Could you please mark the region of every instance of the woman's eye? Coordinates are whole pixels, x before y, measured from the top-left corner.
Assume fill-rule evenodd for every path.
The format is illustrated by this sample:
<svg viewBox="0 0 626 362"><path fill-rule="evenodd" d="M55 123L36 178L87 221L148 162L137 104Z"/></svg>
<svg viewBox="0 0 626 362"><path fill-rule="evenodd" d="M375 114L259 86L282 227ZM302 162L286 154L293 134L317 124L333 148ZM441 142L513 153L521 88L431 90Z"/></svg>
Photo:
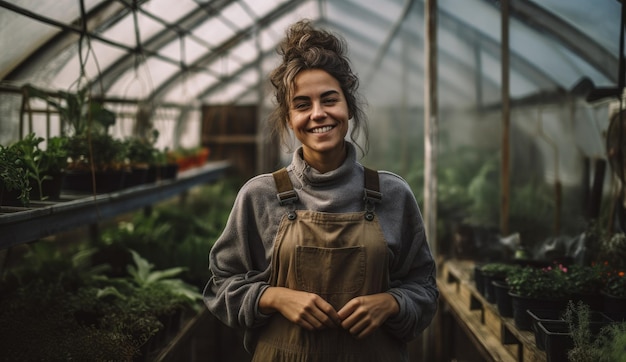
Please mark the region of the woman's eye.
<svg viewBox="0 0 626 362"><path fill-rule="evenodd" d="M338 100L335 98L328 98L323 101L324 104L333 104L337 103Z"/></svg>

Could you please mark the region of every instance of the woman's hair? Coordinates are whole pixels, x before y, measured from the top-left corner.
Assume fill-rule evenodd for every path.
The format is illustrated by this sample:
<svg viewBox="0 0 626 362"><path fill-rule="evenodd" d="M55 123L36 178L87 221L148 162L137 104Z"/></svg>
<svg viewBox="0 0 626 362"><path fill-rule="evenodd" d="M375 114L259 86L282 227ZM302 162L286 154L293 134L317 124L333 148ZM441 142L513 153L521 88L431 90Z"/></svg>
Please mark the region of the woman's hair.
<svg viewBox="0 0 626 362"><path fill-rule="evenodd" d="M279 45L277 52L282 58L281 64L269 74L269 78L275 89L275 96L276 106L269 118L270 125L274 133L278 135L284 144L289 147L288 139L289 131L287 124L289 117L289 101L294 90L295 78L302 70L317 69L326 71L338 81L346 99L349 115L353 121L353 126L350 132L350 140L360 148L364 156L367 151L368 145L368 131L366 120L358 90L359 81L356 75L352 72L349 59L346 55L347 49L344 39L327 31L314 28L309 20L301 20L290 27L286 32L286 36ZM364 149L359 145L356 140L361 130L364 134Z"/></svg>

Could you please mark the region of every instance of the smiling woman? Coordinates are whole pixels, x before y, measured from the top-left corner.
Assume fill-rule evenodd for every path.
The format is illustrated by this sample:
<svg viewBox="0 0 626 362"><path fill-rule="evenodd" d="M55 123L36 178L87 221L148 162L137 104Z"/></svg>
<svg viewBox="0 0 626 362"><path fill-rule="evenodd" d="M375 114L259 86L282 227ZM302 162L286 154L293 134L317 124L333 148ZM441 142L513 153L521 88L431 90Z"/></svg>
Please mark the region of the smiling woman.
<svg viewBox="0 0 626 362"><path fill-rule="evenodd" d="M407 182L393 173L368 169L357 161L356 134L367 127L357 94L358 80L351 69L342 39L328 32L314 28L307 20L291 26L279 50L284 60L269 76L276 89L277 106L270 121L284 141L290 132L303 144L295 151L290 165L271 174L262 174L251 179L241 188L225 229L211 250L209 259L212 276L205 289L204 299L208 309L229 326L245 329L245 346L253 355L253 361L409 361L407 344L429 325L435 313L438 294L435 278L435 265L426 237L419 207ZM353 124L350 140L346 140L351 120Z"/></svg>
<svg viewBox="0 0 626 362"><path fill-rule="evenodd" d="M294 95L289 112L289 126L296 137L303 145L303 157L311 166L323 173L335 169L345 160L346 154L344 139L348 131L349 119L348 109L346 101L338 81L325 71L320 69L303 70L296 76L294 84Z"/></svg>

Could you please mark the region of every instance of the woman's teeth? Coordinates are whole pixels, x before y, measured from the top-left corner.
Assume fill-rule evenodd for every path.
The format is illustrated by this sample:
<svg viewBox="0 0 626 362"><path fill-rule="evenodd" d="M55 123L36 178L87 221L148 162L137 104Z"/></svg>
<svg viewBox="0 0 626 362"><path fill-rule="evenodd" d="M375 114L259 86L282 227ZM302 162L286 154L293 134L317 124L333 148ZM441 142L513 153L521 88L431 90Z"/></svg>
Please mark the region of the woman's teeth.
<svg viewBox="0 0 626 362"><path fill-rule="evenodd" d="M333 127L331 126L326 126L324 127L316 128L311 131L313 133L322 133L330 131Z"/></svg>

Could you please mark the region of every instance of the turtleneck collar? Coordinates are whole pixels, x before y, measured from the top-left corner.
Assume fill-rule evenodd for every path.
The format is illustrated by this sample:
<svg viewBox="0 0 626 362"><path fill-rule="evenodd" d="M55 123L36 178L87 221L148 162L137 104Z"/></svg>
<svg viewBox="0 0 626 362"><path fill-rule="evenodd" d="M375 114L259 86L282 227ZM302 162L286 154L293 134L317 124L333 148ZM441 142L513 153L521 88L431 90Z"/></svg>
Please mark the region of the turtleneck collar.
<svg viewBox="0 0 626 362"><path fill-rule="evenodd" d="M347 155L345 160L337 169L324 173L320 173L319 171L307 164L303 157L302 145L294 152L292 160L292 165L298 178L305 184L318 187L323 186L328 186L340 181L349 175L354 169L356 162L356 151L354 146L351 142L345 141L346 143Z"/></svg>

